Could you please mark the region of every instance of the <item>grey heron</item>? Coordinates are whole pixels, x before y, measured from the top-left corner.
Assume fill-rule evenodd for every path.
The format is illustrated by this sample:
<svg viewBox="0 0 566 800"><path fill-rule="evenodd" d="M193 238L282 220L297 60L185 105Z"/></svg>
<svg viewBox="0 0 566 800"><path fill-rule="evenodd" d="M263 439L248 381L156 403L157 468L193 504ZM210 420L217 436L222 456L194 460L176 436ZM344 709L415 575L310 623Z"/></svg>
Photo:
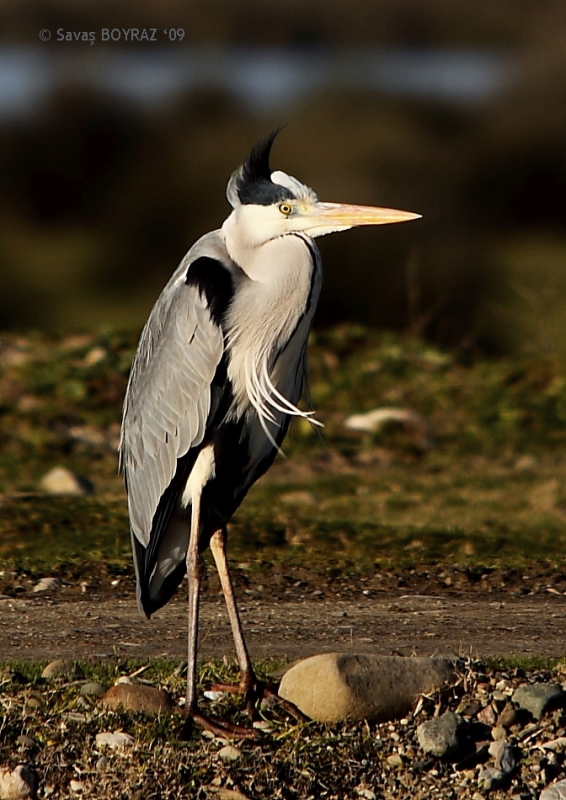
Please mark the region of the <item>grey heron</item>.
<svg viewBox="0 0 566 800"><path fill-rule="evenodd" d="M320 202L312 190L290 175L270 168L270 154L276 132L254 148L241 167L231 175L226 196L233 209L221 228L202 236L186 254L159 297L144 327L132 367L124 403L120 448L120 461L126 485L139 606L148 617L169 601L186 574L188 579L188 648L186 724L243 734L244 729L206 717L198 708L196 682L199 597L202 576L201 553L210 545L225 598L241 675L239 687L251 712L258 685L243 634L226 555L227 524L253 484L266 472L275 459L293 416L313 420L313 412L298 409L307 363L307 341L321 286L321 259L314 238L355 226L384 224L416 219L419 215L391 209Z"/></svg>

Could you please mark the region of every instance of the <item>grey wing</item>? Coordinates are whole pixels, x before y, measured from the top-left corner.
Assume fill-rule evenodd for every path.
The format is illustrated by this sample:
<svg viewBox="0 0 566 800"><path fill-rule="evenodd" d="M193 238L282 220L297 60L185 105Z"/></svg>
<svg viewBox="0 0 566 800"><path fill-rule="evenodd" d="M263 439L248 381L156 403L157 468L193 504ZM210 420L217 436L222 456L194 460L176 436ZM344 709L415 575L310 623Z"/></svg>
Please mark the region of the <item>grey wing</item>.
<svg viewBox="0 0 566 800"><path fill-rule="evenodd" d="M133 365L125 399L120 446L120 460L127 486L131 532L145 548L149 545L153 518L161 497L173 479L177 468L177 460L202 442L211 403L211 385L224 348L222 331L212 320L205 298L196 286L187 286L184 279L188 265L188 259L176 272L158 300L143 331Z"/></svg>

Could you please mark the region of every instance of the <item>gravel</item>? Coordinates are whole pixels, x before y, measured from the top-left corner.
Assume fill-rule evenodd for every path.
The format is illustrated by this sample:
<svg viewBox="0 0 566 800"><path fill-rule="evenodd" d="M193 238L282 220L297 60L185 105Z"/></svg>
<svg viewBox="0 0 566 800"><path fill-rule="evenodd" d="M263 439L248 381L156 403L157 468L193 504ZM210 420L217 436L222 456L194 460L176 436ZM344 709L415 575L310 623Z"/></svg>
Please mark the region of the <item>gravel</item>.
<svg viewBox="0 0 566 800"><path fill-rule="evenodd" d="M421 696L415 709L400 720L376 724L344 723L330 726L316 723L296 724L279 707L267 707L262 713L268 724L255 741L227 742L195 733L189 743L180 742L182 715L156 716L120 709L106 711L93 704L90 713L78 712L82 682L60 683L27 676L27 682L10 681L11 671L3 672L6 716L0 744L0 762L10 774L20 766L39 778L38 797L90 796L95 785L99 800L115 800L128 785L129 799L140 800L153 796L157 785L164 800L176 800L180 797L230 797L230 791L253 800L305 800L316 797L331 800L408 800L566 800L566 711L561 707L548 706L539 720L513 701L520 686L561 685L566 677L561 667L528 669L490 666L468 661L454 687ZM203 711L245 725L251 722L237 712L239 699L227 696L213 701L202 700ZM116 661L95 673L84 667L91 682L109 683L121 673L134 674L140 664ZM176 702L184 695L184 681L171 662L166 677L156 681L156 688L165 688ZM219 667L204 664L204 685L235 676L213 671ZM443 744L432 751L429 738L443 738ZM71 790L71 780L84 784L84 791ZM35 697L40 703L30 709L29 701ZM35 744L25 743L18 739L25 735Z"/></svg>

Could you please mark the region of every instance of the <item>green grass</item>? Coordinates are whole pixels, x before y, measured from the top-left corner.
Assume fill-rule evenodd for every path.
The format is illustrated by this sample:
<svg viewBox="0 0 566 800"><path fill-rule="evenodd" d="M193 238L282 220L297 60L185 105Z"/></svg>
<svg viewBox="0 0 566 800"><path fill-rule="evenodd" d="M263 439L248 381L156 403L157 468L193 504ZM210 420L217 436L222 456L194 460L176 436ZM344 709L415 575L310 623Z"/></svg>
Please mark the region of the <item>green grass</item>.
<svg viewBox="0 0 566 800"><path fill-rule="evenodd" d="M509 656L505 658L487 658L482 661L487 668L496 671L515 671L525 673L536 671L544 671L551 672L564 662L560 659L533 655L527 656Z"/></svg>
<svg viewBox="0 0 566 800"><path fill-rule="evenodd" d="M566 366L553 357L467 363L422 343L347 326L314 335L311 350L311 390L315 407L326 426L322 438L305 423L295 425L284 446L288 461L280 460L249 494L230 527L230 554L238 560L268 560L368 570L379 564L400 567L420 563L455 563L517 566L539 562L566 563L566 462L562 457L566 436ZM124 491L117 471L116 454L120 409L136 336L105 333L54 340L38 335L0 338L0 491L4 492L0 531L0 563L37 572L73 564L105 562L113 569L130 569L129 539ZM350 431L343 424L346 415L385 406L411 409L423 422L414 429L392 424L373 434ZM41 475L59 463L93 481L95 494L77 498L50 497L37 492Z"/></svg>
<svg viewBox="0 0 566 800"><path fill-rule="evenodd" d="M329 565L366 571L380 566L399 567L440 562L521 567L549 561L559 566L566 564L566 520L559 504L566 485L566 475L550 464L529 475L495 468L490 476L488 463L481 474L462 468L442 475L418 465L410 469L389 469L386 476L365 469L341 482L327 476L297 483L282 481L260 483L247 498L230 527L230 556L239 560L290 561L323 568ZM130 546L125 499L94 495L76 498L29 495L6 499L0 524L0 562L12 564L37 573L63 565L104 563L107 569L130 569ZM311 502L301 502L307 491Z"/></svg>

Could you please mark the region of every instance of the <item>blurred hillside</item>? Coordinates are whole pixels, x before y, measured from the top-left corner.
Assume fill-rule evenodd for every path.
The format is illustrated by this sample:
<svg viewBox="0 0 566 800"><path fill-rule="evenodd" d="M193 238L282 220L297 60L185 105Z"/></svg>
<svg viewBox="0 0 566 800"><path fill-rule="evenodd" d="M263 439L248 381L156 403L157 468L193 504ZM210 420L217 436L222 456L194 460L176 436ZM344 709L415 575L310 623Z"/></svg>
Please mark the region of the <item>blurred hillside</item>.
<svg viewBox="0 0 566 800"><path fill-rule="evenodd" d="M1 328L71 329L106 326L138 328L170 273L197 236L221 224L229 210L223 194L227 180L254 142L283 120L290 122L275 146L274 164L313 186L322 199L386 205L421 212L424 219L414 225L353 232L321 240L326 281L317 322L319 328L345 319L422 335L449 347L493 353L522 351L566 353L565 277L566 87L566 7L559 1L454 4L444 0L362 1L355 9L333 2L271 4L215 2L209 3L84 3L0 4L0 220ZM101 28L156 28L160 37L156 46L134 42L101 43ZM98 32L95 44L57 42L57 30ZM184 34L174 43L163 35L171 28ZM40 29L53 33L50 42L39 41Z"/></svg>

